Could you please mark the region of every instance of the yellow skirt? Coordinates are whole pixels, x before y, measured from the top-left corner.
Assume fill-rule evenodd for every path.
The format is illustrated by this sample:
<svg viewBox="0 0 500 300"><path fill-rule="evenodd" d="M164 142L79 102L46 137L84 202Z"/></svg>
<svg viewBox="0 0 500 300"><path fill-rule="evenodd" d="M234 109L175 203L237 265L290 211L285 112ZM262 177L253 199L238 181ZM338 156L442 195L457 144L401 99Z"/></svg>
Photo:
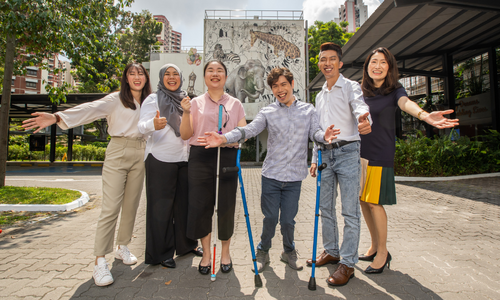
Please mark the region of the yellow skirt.
<svg viewBox="0 0 500 300"><path fill-rule="evenodd" d="M389 167L371 166L368 165L368 160L362 158L362 172L361 185L360 200L365 202L382 205L392 205L396 204L396 195L394 173L394 169Z"/></svg>

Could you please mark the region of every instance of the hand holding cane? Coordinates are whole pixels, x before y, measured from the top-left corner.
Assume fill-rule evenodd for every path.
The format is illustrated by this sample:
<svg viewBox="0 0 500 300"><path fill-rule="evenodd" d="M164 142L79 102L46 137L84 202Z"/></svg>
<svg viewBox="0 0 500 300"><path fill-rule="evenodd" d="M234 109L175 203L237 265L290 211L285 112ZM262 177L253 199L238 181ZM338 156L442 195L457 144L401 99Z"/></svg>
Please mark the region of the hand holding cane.
<svg viewBox="0 0 500 300"><path fill-rule="evenodd" d="M317 187L316 202L315 211L315 215L314 236L313 243L312 264L312 268L311 275L308 286L308 290L316 290L315 272L316 256L316 252L318 227L319 213L320 196L321 176L321 171L327 167L326 163L322 163L321 145L318 145L318 164Z"/></svg>

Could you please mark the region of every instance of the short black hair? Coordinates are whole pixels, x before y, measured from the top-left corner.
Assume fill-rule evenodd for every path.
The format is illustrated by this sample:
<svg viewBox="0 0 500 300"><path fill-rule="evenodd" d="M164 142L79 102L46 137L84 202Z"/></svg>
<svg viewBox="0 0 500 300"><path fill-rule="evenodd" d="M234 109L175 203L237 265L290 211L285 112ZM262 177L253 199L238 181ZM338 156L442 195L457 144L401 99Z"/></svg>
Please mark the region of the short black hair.
<svg viewBox="0 0 500 300"><path fill-rule="evenodd" d="M327 43L323 43L320 47L320 54L321 56L321 52L325 51L330 50L336 51L340 62L342 59L342 48L338 45L334 43L330 42L325 42Z"/></svg>

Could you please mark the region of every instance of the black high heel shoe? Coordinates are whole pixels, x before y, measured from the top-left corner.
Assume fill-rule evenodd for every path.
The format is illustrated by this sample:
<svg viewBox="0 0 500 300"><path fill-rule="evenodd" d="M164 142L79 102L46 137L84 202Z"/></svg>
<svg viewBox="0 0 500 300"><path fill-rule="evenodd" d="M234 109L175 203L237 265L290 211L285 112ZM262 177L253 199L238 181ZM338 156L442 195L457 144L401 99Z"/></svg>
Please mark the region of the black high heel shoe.
<svg viewBox="0 0 500 300"><path fill-rule="evenodd" d="M382 273L386 265L387 265L388 269L390 269L390 263L392 259L392 258L389 252L388 253L385 263L381 268L377 269L371 268L373 267L368 266L364 272L368 274L378 274Z"/></svg>
<svg viewBox="0 0 500 300"><path fill-rule="evenodd" d="M228 273L232 270L233 264L232 266L232 262L231 260L229 264L223 264L221 263L220 267L222 272L224 273Z"/></svg>
<svg viewBox="0 0 500 300"><path fill-rule="evenodd" d="M202 266L200 261L200 263L198 269L199 273L203 274L201 275L206 275L210 274L211 269L211 265L207 266Z"/></svg>
<svg viewBox="0 0 500 300"><path fill-rule="evenodd" d="M375 257L377 254L377 252L373 253L375 254L369 255L362 255L358 257L359 260L364 261L373 261Z"/></svg>

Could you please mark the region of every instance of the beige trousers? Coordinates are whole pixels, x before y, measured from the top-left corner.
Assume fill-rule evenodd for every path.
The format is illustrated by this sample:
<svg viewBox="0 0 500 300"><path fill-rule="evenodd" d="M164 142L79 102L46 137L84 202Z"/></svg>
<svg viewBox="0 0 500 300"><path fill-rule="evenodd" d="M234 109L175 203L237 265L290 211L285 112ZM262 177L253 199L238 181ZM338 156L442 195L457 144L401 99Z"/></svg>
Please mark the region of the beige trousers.
<svg viewBox="0 0 500 300"><path fill-rule="evenodd" d="M117 221L121 209L121 216L116 245L127 245L130 243L138 207L144 183L144 159L145 141L141 139L118 137L112 137L107 149L102 173L103 191L102 209L97 226L94 250L94 256L102 256L113 251L115 230Z"/></svg>

